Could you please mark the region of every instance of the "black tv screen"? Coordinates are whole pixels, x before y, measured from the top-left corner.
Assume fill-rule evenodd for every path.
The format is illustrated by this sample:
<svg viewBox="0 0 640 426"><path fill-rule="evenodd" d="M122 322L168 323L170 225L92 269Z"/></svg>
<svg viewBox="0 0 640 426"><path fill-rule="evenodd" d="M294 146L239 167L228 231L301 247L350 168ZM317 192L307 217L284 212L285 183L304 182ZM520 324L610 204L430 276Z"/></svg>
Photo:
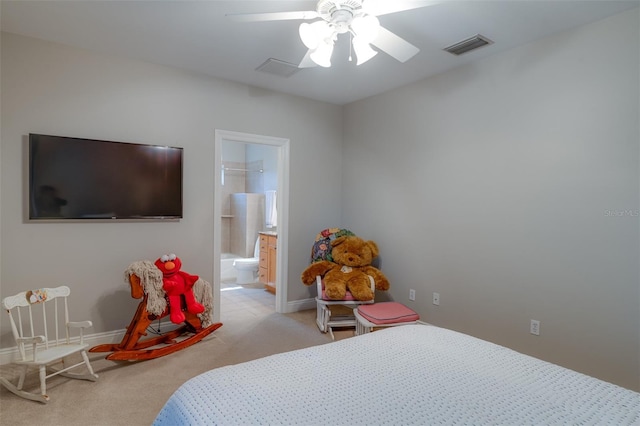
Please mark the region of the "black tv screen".
<svg viewBox="0 0 640 426"><path fill-rule="evenodd" d="M173 219L182 218L183 208L182 204L183 148L149 145L34 134L29 134L29 220L48 219Z"/></svg>

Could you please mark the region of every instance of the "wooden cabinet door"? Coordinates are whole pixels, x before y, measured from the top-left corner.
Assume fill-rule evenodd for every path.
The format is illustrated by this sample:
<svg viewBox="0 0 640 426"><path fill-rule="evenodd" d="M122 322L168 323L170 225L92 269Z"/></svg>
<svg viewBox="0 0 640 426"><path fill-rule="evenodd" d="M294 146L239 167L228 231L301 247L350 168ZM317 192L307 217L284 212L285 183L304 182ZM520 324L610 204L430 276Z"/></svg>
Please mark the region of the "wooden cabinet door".
<svg viewBox="0 0 640 426"><path fill-rule="evenodd" d="M259 267L259 281L266 285L268 282L268 236L260 234L260 244Z"/></svg>
<svg viewBox="0 0 640 426"><path fill-rule="evenodd" d="M269 236L268 255L268 283L275 287L276 277L277 250L277 237L273 236Z"/></svg>
<svg viewBox="0 0 640 426"><path fill-rule="evenodd" d="M276 275L277 253L277 236L260 234L260 247L259 270L259 281L265 285L265 289L275 294L276 288Z"/></svg>

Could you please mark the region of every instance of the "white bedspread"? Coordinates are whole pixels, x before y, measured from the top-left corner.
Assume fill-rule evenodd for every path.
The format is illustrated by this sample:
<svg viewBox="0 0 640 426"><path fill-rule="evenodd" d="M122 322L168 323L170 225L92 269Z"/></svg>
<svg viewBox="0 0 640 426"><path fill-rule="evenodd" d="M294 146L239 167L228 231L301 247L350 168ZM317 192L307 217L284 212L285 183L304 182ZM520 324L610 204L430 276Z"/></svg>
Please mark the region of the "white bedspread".
<svg viewBox="0 0 640 426"><path fill-rule="evenodd" d="M640 394L467 335L429 325L409 325L390 328L328 344L271 356L240 364L215 369L189 380L174 393L156 418L154 425L247 425L260 424L281 425L558 425L625 425L640 424Z"/></svg>

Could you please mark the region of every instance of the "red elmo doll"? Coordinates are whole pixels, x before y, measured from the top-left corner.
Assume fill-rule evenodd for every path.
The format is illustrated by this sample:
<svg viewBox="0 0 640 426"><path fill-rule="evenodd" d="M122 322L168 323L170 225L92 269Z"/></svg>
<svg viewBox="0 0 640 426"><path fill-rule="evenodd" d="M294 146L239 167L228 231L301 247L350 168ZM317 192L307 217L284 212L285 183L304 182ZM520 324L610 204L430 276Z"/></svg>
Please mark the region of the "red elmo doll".
<svg viewBox="0 0 640 426"><path fill-rule="evenodd" d="M182 265L181 260L174 254L164 255L155 261L155 266L163 273L163 287L168 299L170 315L170 320L174 323L179 324L185 321L185 316L182 311L181 300L181 295L184 295L186 305L188 313L197 314L204 312L205 307L196 301L192 288L199 277L195 275L191 275L185 272L180 270Z"/></svg>

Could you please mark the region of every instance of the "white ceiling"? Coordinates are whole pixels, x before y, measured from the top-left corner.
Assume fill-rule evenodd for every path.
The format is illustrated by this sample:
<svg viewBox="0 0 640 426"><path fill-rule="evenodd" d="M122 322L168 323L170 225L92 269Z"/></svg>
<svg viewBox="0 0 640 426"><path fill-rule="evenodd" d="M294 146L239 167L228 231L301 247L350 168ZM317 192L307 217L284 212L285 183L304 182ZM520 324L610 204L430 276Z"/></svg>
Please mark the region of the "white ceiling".
<svg viewBox="0 0 640 426"><path fill-rule="evenodd" d="M552 1L502 0L441 1L427 7L380 16L382 25L422 50L403 65L382 52L360 67L348 61L349 41L346 34L339 37L332 59L332 68L304 68L288 78L254 70L270 57L297 65L307 52L298 35L299 21L282 21L246 23L233 21L225 14L309 10L315 10L315 1L219 1L215 0L201 1L175 0L171 1L119 1L115 0L55 1L0 0L1 31L53 41L99 52L182 68L209 75L265 88L337 104L344 104L395 88L551 34L604 18L639 5L640 0L626 1L560 0ZM457 57L443 51L444 47L478 33L493 40L494 44Z"/></svg>

